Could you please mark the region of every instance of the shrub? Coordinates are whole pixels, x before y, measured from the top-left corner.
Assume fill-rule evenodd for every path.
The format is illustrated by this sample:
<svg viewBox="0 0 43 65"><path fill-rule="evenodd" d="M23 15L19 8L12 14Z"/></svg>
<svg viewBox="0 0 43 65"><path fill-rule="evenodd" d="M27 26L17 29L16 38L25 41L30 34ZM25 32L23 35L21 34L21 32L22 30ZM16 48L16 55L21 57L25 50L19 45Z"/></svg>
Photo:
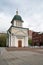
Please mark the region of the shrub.
<svg viewBox="0 0 43 65"><path fill-rule="evenodd" d="M6 45L6 41L7 35L2 35L1 33L0 38L0 47L5 47Z"/></svg>
<svg viewBox="0 0 43 65"><path fill-rule="evenodd" d="M28 42L28 43L31 47L32 43L32 39L29 39Z"/></svg>

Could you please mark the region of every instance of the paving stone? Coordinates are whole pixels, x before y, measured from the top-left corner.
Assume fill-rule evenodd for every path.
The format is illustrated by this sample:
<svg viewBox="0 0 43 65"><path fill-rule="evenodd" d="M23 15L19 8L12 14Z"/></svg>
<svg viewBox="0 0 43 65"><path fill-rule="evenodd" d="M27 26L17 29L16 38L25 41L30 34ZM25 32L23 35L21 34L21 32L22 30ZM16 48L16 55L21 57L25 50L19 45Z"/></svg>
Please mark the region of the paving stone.
<svg viewBox="0 0 43 65"><path fill-rule="evenodd" d="M7 51L6 48L0 48L0 65L43 65L43 54L40 53L36 53L39 52L39 51L36 52L36 49L34 50L35 52L29 51L24 51L26 50L22 51L16 51L18 50L14 51ZM41 49L39 50L42 52L43 52Z"/></svg>

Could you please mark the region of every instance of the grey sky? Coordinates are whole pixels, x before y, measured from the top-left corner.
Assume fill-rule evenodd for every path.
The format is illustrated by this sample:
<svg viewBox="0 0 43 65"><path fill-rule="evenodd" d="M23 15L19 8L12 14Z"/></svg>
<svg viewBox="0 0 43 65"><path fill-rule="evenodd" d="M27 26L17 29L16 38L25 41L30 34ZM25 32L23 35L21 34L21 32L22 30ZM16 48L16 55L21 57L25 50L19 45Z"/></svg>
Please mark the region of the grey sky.
<svg viewBox="0 0 43 65"><path fill-rule="evenodd" d="M27 27L32 30L36 31L40 31L43 32L43 0L0 0L0 31L4 31L8 30L8 29L11 25L11 23L10 23L13 17L16 13L16 9L18 8L19 13L24 21L23 26L23 27Z"/></svg>

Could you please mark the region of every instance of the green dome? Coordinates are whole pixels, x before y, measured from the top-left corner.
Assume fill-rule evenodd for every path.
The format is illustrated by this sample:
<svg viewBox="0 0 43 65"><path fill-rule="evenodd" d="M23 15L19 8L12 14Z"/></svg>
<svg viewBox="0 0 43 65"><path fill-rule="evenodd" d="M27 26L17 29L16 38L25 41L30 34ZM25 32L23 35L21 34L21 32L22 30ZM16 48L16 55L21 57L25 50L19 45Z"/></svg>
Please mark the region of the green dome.
<svg viewBox="0 0 43 65"><path fill-rule="evenodd" d="M22 20L21 16L17 15L15 15L14 18L14 20L21 20L22 22Z"/></svg>
<svg viewBox="0 0 43 65"><path fill-rule="evenodd" d="M14 20L18 20L22 22L23 22L23 21L20 15L15 15L14 18L13 17L11 24Z"/></svg>

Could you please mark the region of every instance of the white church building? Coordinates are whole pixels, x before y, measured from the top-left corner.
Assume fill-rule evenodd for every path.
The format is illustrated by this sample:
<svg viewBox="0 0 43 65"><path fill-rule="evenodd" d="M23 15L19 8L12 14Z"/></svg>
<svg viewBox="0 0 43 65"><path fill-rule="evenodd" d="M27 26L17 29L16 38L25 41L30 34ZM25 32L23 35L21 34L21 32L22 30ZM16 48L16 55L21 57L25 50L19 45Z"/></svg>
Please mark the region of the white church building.
<svg viewBox="0 0 43 65"><path fill-rule="evenodd" d="M7 44L5 44L9 47L28 47L28 28L23 28L22 25L24 21L23 21L21 16L19 14L18 16L18 11L16 11L16 14L13 18L11 22L12 24L8 31L7 32L8 36L7 37Z"/></svg>

